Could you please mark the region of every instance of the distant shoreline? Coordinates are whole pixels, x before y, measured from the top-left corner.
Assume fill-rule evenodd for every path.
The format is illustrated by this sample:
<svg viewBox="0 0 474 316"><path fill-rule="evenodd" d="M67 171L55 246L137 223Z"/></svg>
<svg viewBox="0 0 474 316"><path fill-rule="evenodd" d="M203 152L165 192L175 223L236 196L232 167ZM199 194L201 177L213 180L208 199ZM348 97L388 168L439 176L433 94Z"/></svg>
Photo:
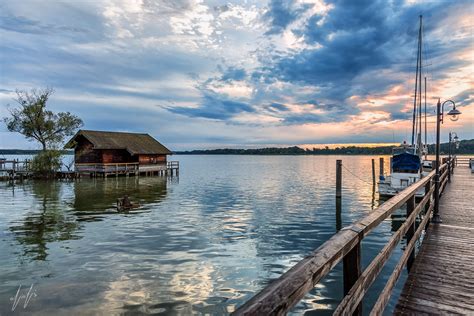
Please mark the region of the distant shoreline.
<svg viewBox="0 0 474 316"><path fill-rule="evenodd" d="M0 155L35 155L42 151L40 150L31 150L13 149L0 149ZM74 155L74 151L68 150L64 150L62 151L63 155Z"/></svg>
<svg viewBox="0 0 474 316"><path fill-rule="evenodd" d="M368 147L348 146L344 146L333 148L320 148L306 149L296 146L290 147L274 147L254 149L229 149L231 148L220 149L181 151L174 152L174 154L185 155L390 155L394 146ZM474 154L474 139L470 140L464 140L460 142L459 149L454 150L457 155L470 155ZM449 143L442 143L440 146L440 153L443 155L448 154L449 150ZM434 154L435 150L435 146L433 144L428 145L428 149L431 154Z"/></svg>
<svg viewBox="0 0 474 316"><path fill-rule="evenodd" d="M233 149L229 148L217 149L210 149L183 151L174 151L173 154L180 155L273 155L334 155L390 155L394 146L368 147L344 146L333 148L320 148L306 149L296 146L290 147L272 147L253 149ZM461 141L458 149L455 149L455 153L459 155L474 155L474 139ZM39 150L5 149L0 149L0 155L34 155L40 152ZM448 154L448 143L442 143L440 146L440 151L443 155ZM434 154L435 150L435 145L431 144L427 146L430 154ZM63 151L63 155L74 155L74 151L68 150Z"/></svg>

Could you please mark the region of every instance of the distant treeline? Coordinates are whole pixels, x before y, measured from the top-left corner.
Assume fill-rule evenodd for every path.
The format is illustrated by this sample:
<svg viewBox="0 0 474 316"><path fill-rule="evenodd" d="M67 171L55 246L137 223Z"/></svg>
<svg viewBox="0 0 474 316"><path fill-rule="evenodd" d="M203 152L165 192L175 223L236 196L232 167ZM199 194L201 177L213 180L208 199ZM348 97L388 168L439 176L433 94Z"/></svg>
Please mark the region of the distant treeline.
<svg viewBox="0 0 474 316"><path fill-rule="evenodd" d="M290 147L277 148L277 147L253 149L231 149L227 148L223 149L201 150L183 151L174 152L175 154L188 155L390 155L394 146L368 147L358 147L354 146L342 147L338 147L331 149L328 147L322 148L304 149L297 146ZM460 142L459 149L455 149L455 154L474 154L474 139L470 140L464 140ZM441 154L448 154L448 143L442 143L440 147ZM429 154L435 154L435 145L431 144L429 147Z"/></svg>
<svg viewBox="0 0 474 316"><path fill-rule="evenodd" d="M276 147L252 149L231 149L227 148L223 149L199 150L185 151L176 151L175 154L186 155L390 155L394 146L369 147L343 146L330 149L329 147L321 148L306 149L296 146L291 147ZM459 145L459 149L454 150L456 154L474 154L474 139L469 140L462 140ZM40 150L3 149L0 149L0 155L34 155L40 152ZM440 147L442 155L448 154L448 143L442 143ZM429 144L429 154L435 154L435 144ZM69 150L65 150L61 153L65 155L73 155L75 151Z"/></svg>
<svg viewBox="0 0 474 316"><path fill-rule="evenodd" d="M35 155L41 152L41 150L31 150L13 149L0 149L0 155ZM74 151L70 150L63 150L61 153L64 155L74 155Z"/></svg>

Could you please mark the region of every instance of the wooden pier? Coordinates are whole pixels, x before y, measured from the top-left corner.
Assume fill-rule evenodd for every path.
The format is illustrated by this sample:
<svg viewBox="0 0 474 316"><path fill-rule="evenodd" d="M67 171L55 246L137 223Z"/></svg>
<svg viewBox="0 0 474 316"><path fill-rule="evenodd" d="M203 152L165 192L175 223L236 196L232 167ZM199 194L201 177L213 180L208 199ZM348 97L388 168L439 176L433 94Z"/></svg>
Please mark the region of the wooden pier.
<svg viewBox="0 0 474 316"><path fill-rule="evenodd" d="M163 163L141 165L138 163L112 163L90 164L75 164L75 171L56 171L56 178L60 179L65 178L79 178L83 176L97 177L120 176L137 176L141 175L150 176L179 176L179 161L170 161ZM10 160L0 159L0 179L7 180L21 180L33 177L33 173L30 168L31 162L30 160L19 161L20 160Z"/></svg>
<svg viewBox="0 0 474 316"><path fill-rule="evenodd" d="M0 179L20 179L29 178L32 174L30 167L31 161L27 159L23 161L16 159L10 160L4 159L0 159Z"/></svg>
<svg viewBox="0 0 474 316"><path fill-rule="evenodd" d="M442 223L432 225L425 237L420 251L411 270L395 310L395 314L399 315L428 314L451 314L474 315L474 179L474 174L463 164L455 168L455 172L440 201L440 212Z"/></svg>
<svg viewBox="0 0 474 316"><path fill-rule="evenodd" d="M430 223L434 208L435 178L435 170L381 205L364 218L347 227L343 228L317 249L299 262L279 278L271 283L236 310L233 315L285 315L342 260L343 266L343 298L333 314L338 315L362 315L362 301L400 241L405 237L407 242L402 255L395 267L388 277L384 287L372 308L369 315L381 315L389 301L393 290L405 266L412 271L395 313L474 314L474 247L474 213L473 208L474 176L465 166L456 168L456 173L451 176L455 163L449 160L440 166L439 190L441 198L440 216L445 221L441 224ZM377 226L402 206L406 207L406 220L387 242L383 248L363 271L361 264L361 241ZM416 245L424 232L427 232L421 252L416 258ZM426 194L419 202L415 198L415 193L423 188ZM446 186L448 190L443 196Z"/></svg>

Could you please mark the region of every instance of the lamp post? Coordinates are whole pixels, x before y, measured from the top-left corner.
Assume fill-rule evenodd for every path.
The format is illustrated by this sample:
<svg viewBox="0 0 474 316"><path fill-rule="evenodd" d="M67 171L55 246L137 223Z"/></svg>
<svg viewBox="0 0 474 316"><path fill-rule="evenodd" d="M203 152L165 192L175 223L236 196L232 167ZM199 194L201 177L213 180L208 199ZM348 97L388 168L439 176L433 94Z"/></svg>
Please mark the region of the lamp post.
<svg viewBox="0 0 474 316"><path fill-rule="evenodd" d="M454 158L454 149L455 149L459 148L459 139L456 132L449 132L449 141L448 148L449 156L449 161L451 161L452 158ZM453 171L453 166L451 163L449 164L450 168L450 172L448 178L449 183L451 180L451 176L450 176ZM455 148L453 149L452 148L452 144L453 144Z"/></svg>
<svg viewBox="0 0 474 316"><path fill-rule="evenodd" d="M443 121L444 105L449 102L453 105L453 109L447 113L452 121L457 121L461 112L457 110L454 101L450 100L446 100L441 105L440 99L438 99L436 121L437 121L436 130L436 163L435 186L434 209L432 223L441 223L441 219L439 213L439 202L440 176L439 172L440 150L440 128ZM450 160L448 161L448 169L449 167Z"/></svg>

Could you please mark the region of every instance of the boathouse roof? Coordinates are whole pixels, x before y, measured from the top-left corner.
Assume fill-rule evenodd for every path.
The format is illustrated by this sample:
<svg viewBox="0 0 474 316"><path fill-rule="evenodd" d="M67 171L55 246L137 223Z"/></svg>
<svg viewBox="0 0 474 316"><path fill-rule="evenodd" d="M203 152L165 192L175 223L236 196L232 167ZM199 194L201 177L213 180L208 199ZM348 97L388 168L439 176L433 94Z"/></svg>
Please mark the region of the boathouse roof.
<svg viewBox="0 0 474 316"><path fill-rule="evenodd" d="M148 134L144 133L112 132L106 131L80 130L66 143L65 148L75 148L78 142L78 137L82 136L89 141L93 145L94 149L126 149L131 155L142 154L172 154L172 152L158 141Z"/></svg>

